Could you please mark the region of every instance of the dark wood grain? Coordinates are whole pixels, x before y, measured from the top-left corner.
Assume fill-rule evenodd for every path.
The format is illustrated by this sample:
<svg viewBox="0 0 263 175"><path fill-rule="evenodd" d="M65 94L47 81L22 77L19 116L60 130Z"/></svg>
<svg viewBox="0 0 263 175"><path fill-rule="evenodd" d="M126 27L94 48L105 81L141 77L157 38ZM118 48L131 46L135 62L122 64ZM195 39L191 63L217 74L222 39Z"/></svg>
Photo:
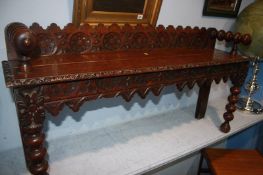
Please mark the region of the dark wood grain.
<svg viewBox="0 0 263 175"><path fill-rule="evenodd" d="M224 117L225 121L220 128L222 132L229 132L230 128L229 122L233 119L234 106L237 101L239 90L247 74L249 59L237 55L236 46L241 43L248 45L251 41L250 36L217 30L213 28L208 29L202 28L179 27L175 28L171 26L165 28L161 26L156 28L139 26L133 27L129 25L122 26L112 25L108 27L101 25L94 27L87 25L75 28L71 23L61 30L55 23L45 29L37 24L28 27L20 23L13 23L8 25L5 32L8 55L8 60L2 62L6 86L13 89L23 143L27 167L32 174L47 174L48 164L45 159L46 151L44 147L45 136L42 132L46 111L55 116L66 106L74 111L78 111L82 104L91 100L121 96L128 102L137 93L141 98L145 98L150 91L157 96L165 86L174 85L181 91L186 85L191 90L196 83L200 89L195 116L199 119L204 117L208 102L210 87L213 81L219 83L222 79L225 83L229 78L233 85ZM216 39L234 43L232 51L228 53L214 49Z"/></svg>
<svg viewBox="0 0 263 175"><path fill-rule="evenodd" d="M26 70L22 69L24 68L19 61L8 61L2 62L6 72L5 76L7 87L15 87L29 85L37 85L42 84L76 80L117 76L141 73L145 73L163 71L191 68L208 67L218 65L224 65L234 63L240 63L248 61L240 56L234 57L230 56L229 54L224 52L215 50L190 49L172 48L166 49L156 49L137 51L138 52L130 51L121 51L96 53L81 55L74 54L55 56L48 56L30 60L30 64Z"/></svg>

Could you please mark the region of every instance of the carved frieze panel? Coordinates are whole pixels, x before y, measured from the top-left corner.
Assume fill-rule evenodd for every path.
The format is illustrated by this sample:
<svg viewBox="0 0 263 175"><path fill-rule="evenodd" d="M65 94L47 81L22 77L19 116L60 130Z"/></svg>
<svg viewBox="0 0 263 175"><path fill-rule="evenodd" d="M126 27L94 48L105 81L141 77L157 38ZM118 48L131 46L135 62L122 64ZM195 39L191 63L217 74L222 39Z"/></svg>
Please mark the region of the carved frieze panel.
<svg viewBox="0 0 263 175"><path fill-rule="evenodd" d="M64 28L62 29L55 24L52 24L44 30L38 23L34 23L28 30L26 26L22 26L24 30L28 33L28 41L34 51L34 55L29 49L25 49L26 54L24 53L21 55L29 55L30 57L58 55L70 53L81 54L89 52L108 51L112 51L132 49L166 48L190 48L209 49L213 49L216 40L217 30L213 28L206 29L197 27L193 28L189 27L183 28L180 26L176 28L169 26L166 28L163 26L159 26L155 28L150 26L145 26L139 25L135 26L131 26L127 24L123 26L118 26L117 24L113 24L110 26L105 26L101 24L97 26L90 26L86 24L77 28L73 25L69 24ZM34 43L30 42L34 40ZM27 47L26 45L22 47Z"/></svg>
<svg viewBox="0 0 263 175"><path fill-rule="evenodd" d="M218 84L222 79L225 83L229 78L235 83L244 81L246 74L247 65L243 63L231 65L223 65L206 67L182 69L178 70L148 73L133 75L119 76L107 78L91 79L87 80L58 83L44 86L45 105L47 110L54 115L57 115L64 105L69 106L74 111L78 111L80 106L86 101L93 100L100 98L109 98L118 96L122 96L126 101L130 101L136 92L141 98L145 98L150 91L155 95L159 95L164 86L175 84L180 91L186 86L191 90L195 84L201 86L207 81L214 81ZM244 72L244 74L235 74L238 72ZM243 70L245 71L238 71Z"/></svg>

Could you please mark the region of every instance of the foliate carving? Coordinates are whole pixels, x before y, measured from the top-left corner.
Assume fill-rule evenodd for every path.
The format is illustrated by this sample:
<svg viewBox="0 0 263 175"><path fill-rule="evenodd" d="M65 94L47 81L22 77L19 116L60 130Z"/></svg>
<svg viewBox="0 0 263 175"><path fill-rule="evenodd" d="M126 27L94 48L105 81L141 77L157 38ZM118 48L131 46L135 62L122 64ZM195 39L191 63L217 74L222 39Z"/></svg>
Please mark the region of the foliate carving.
<svg viewBox="0 0 263 175"><path fill-rule="evenodd" d="M21 136L23 143L24 150L27 166L29 170L32 174L45 174L48 168L48 164L45 158L46 152L46 148L42 145L44 145L45 136L42 132L45 118L44 107L43 87L34 87L32 88L23 88L15 89L14 92L15 100L17 108L18 117L20 125Z"/></svg>
<svg viewBox="0 0 263 175"><path fill-rule="evenodd" d="M70 36L69 43L69 47L73 53L82 53L86 52L90 50L92 46L91 38L87 35L86 34L81 32L76 32L78 33L74 33Z"/></svg>
<svg viewBox="0 0 263 175"><path fill-rule="evenodd" d="M15 95L17 108L19 116L20 121L22 122L20 126L27 127L33 127L31 128L41 127L42 124L44 120L44 107L43 109L44 103L44 97L38 94L42 94L42 89L44 88L40 87L42 88L27 89L23 89L15 90ZM31 123L26 123L29 122Z"/></svg>
<svg viewBox="0 0 263 175"><path fill-rule="evenodd" d="M64 105L66 105L74 111L77 111L82 104L86 101L93 100L100 98L109 98L118 96L122 96L124 100L129 101L137 93L141 98L145 98L148 93L151 92L155 95L159 95L164 86L176 84L177 88L181 90L185 87L192 89L196 83L201 86L208 81L210 82L214 80L218 84L222 79L225 81L230 77L234 82L234 77L240 81L244 81L244 79L237 76L236 73L243 66L238 64L236 65L229 65L194 68L183 69L170 71L154 72L134 75L118 76L107 78L92 79L80 81L76 81L64 83L58 83L44 86L45 106L47 110L54 115L57 115ZM240 71L245 73L245 67L244 70Z"/></svg>
<svg viewBox="0 0 263 175"><path fill-rule="evenodd" d="M168 33L166 32L159 32L157 35L157 42L156 40L157 47L164 48L170 47L169 46L170 42L170 38Z"/></svg>
<svg viewBox="0 0 263 175"><path fill-rule="evenodd" d="M38 43L40 47L40 51L42 56L48 56L52 55L56 52L57 46L55 38L50 35L45 33L40 33L42 34L37 35Z"/></svg>
<svg viewBox="0 0 263 175"><path fill-rule="evenodd" d="M141 32L137 32L139 33L135 33L132 37L132 45L131 43L132 48L140 49L147 48L148 44L148 38L146 34Z"/></svg>
<svg viewBox="0 0 263 175"><path fill-rule="evenodd" d="M117 50L159 48L175 48L179 47L205 49L214 49L216 39L225 40L228 42L233 42L233 48L231 54L235 56L236 52L237 44L241 43L247 45L251 43L251 37L248 35L234 34L230 32L218 31L213 28L201 28L195 27L193 28L189 27L184 28L179 25L176 29L172 26L165 27L160 25L156 28L149 26L143 26L139 24L134 27L127 24L121 27L116 24L112 24L111 26L105 26L101 24L97 26L90 26L86 24L76 28L73 24L69 24L62 29L53 23L47 29L43 29L39 24L35 23L29 28L20 23L13 23L8 25L6 30L7 46L11 60L13 58L23 60L29 60L31 57L57 55L71 53L80 53L104 51L109 50L113 51ZM33 52L40 49L39 55Z"/></svg>
<svg viewBox="0 0 263 175"><path fill-rule="evenodd" d="M104 35L103 42L103 47L107 50L119 50L121 47L121 39L120 34L115 32L110 32L112 33L108 33Z"/></svg>
<svg viewBox="0 0 263 175"><path fill-rule="evenodd" d="M191 38L189 37L188 36L185 32L181 32L177 37L175 43L176 47L184 47L185 48L189 45L190 41Z"/></svg>
<svg viewBox="0 0 263 175"><path fill-rule="evenodd" d="M109 51L133 49L162 48L174 47L199 48L206 48L213 49L216 38L213 36L217 29L209 29L194 27L196 28L186 27L187 28L179 27L175 29L172 25L166 28L162 26L155 27L138 25L134 27L127 24L122 27L115 24L110 25L112 26L105 26L101 24L97 26L82 25L78 28L71 24L68 24L65 28L61 29L54 23L50 25L47 29L43 29L39 24L35 23L28 29L25 25L15 24L11 25L10 30L7 31L8 43L13 41L17 35L17 39L26 32L28 39L31 43L27 42L28 46L19 44L9 47L15 51L14 47L23 48L19 50L20 54L32 57L36 56L46 56L73 53L78 53L80 54L88 52ZM40 50L39 55L36 54L32 55L32 51Z"/></svg>
<svg viewBox="0 0 263 175"><path fill-rule="evenodd" d="M57 47L56 55L57 53L57 55L64 54L69 50L67 42L68 34L60 31L59 31L55 33L54 33L56 40L56 42L59 47Z"/></svg>

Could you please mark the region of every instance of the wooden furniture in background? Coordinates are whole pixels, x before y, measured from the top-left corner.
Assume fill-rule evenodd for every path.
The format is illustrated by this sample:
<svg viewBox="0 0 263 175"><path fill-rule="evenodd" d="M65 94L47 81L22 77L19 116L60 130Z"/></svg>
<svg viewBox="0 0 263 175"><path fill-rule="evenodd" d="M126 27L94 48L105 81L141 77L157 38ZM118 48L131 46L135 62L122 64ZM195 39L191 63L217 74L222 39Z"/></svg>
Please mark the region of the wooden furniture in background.
<svg viewBox="0 0 263 175"><path fill-rule="evenodd" d="M262 175L263 173L263 157L258 151L254 150L237 150L225 149L211 148L207 148L202 151L202 152L198 173L198 175L201 175L201 173L207 173L209 172L215 175ZM204 157L207 161L209 169L205 169L201 168Z"/></svg>
<svg viewBox="0 0 263 175"><path fill-rule="evenodd" d="M84 25L77 28L72 24L67 25L64 29L60 29L56 24L51 24L46 30L35 23L30 28L20 23L12 23L7 26L5 31L8 60L2 62L6 85L12 89L16 106L27 167L32 174L47 174L48 166L45 156L47 151L44 146L45 138L43 127L46 111L55 116L66 106L77 112L85 101L122 96L128 103L136 92L143 99L150 91L157 96L165 86L174 85L181 91L186 85L191 90L196 83L200 88L195 117L200 120L205 114L212 80L218 83L222 80L226 82L229 78L233 84L224 116L225 121L220 128L222 132L228 132L230 128L229 122L234 118L233 114L240 90L239 89L247 74L249 60L240 56L236 55L236 47L237 43L250 44L250 39L249 35L234 34L230 32L218 31L213 28L186 28L170 26L166 28L160 26L156 28L139 25L135 27L128 25L121 27L115 24L107 27L101 24L95 27ZM214 49L216 39L233 42L233 48L230 54Z"/></svg>
<svg viewBox="0 0 263 175"><path fill-rule="evenodd" d="M155 26L157 21L161 6L163 0L139 0L141 1L135 0L126 1L112 0L74 0L73 23L77 26L83 23L87 23L92 25L96 25L99 23L109 24L114 23L123 24L127 23L135 25L136 24L144 24L148 25L149 24Z"/></svg>

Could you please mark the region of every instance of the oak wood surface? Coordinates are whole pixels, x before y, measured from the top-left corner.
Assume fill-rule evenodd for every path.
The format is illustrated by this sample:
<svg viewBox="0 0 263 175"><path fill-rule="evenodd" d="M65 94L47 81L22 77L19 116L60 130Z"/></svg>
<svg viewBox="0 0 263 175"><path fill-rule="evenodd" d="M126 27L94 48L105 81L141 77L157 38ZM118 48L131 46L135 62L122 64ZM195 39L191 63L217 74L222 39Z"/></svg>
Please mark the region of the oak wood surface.
<svg viewBox="0 0 263 175"><path fill-rule="evenodd" d="M104 52L81 55L71 55L49 56L37 58L30 61L29 70L23 70L23 65L17 61L9 61L5 63L11 71L11 75L5 75L13 78L11 79L6 79L6 84L10 87L19 85L19 81L23 85L34 85L32 84L23 84L23 80L28 79L42 79L45 77L55 77L78 74L84 74L86 78L99 78L103 77L127 75L131 74L153 72L169 70L174 70L188 68L194 68L218 65L225 65L233 63L246 62L249 60L240 56L236 56L234 57L222 51L217 50L185 49L150 49L152 50L132 51ZM78 80L69 76L69 78L62 80ZM58 82L59 78L53 80L53 82ZM40 83L44 84L48 82L43 81ZM14 80L18 81L15 85Z"/></svg>

